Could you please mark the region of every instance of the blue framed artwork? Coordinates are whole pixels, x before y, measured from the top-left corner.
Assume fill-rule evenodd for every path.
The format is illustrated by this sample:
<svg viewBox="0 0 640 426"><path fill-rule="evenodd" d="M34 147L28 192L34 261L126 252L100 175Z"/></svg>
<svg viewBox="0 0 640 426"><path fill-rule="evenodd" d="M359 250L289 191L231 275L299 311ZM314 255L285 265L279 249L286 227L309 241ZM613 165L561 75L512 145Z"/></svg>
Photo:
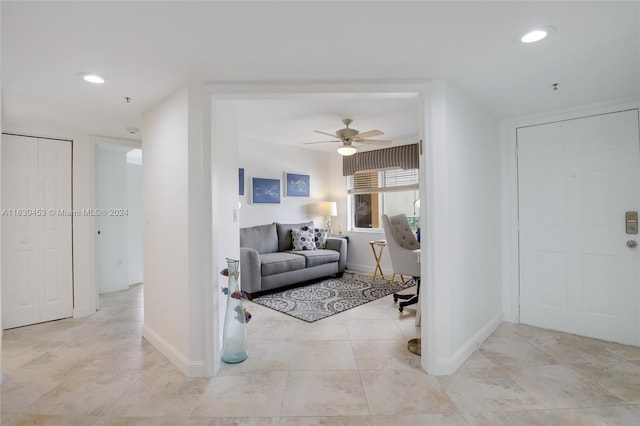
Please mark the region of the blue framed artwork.
<svg viewBox="0 0 640 426"><path fill-rule="evenodd" d="M239 168L239 195L245 195L244 178L244 168Z"/></svg>
<svg viewBox="0 0 640 426"><path fill-rule="evenodd" d="M280 179L252 178L252 203L280 203Z"/></svg>
<svg viewBox="0 0 640 426"><path fill-rule="evenodd" d="M285 173L286 191L286 196L305 197L310 197L310 176L305 174Z"/></svg>

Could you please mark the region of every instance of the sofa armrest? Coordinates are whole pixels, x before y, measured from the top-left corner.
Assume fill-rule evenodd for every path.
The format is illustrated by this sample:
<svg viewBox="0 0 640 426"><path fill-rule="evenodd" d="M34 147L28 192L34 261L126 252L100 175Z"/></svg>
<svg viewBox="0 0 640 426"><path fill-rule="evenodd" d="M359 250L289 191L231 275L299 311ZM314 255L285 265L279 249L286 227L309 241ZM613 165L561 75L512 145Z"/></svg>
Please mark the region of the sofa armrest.
<svg viewBox="0 0 640 426"><path fill-rule="evenodd" d="M343 273L346 269L347 259L347 241L345 238L331 237L326 238L326 244L325 248L328 249L337 251L340 253L339 262L339 273Z"/></svg>
<svg viewBox="0 0 640 426"><path fill-rule="evenodd" d="M261 291L261 266L260 255L255 249L240 247L240 283L241 289L247 293L253 293Z"/></svg>

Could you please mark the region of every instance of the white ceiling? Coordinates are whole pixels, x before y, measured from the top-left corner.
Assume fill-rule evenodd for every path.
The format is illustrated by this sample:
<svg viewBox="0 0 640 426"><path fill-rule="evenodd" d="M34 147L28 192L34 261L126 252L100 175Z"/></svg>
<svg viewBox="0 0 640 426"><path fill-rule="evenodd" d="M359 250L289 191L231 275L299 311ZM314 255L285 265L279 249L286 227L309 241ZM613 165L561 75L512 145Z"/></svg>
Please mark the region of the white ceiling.
<svg viewBox="0 0 640 426"><path fill-rule="evenodd" d="M72 129L103 136L131 137L125 129L141 126L141 113L189 82L396 81L435 79L447 79L483 105L498 119L595 102L637 96L640 92L640 3L635 1L431 2L290 2L168 2L21 2L1 1L1 61L4 123L26 122ZM342 127L341 118L354 118L353 126L361 131L380 129L385 139L402 140L416 136L415 99L341 95L267 99L239 102L241 137L273 142L298 144L321 139L312 130L332 132ZM557 30L540 43L527 45L518 42L521 33L538 26L553 26ZM94 87L77 78L78 73L91 71L104 75L108 83ZM559 83L559 90L552 91L552 83Z"/></svg>

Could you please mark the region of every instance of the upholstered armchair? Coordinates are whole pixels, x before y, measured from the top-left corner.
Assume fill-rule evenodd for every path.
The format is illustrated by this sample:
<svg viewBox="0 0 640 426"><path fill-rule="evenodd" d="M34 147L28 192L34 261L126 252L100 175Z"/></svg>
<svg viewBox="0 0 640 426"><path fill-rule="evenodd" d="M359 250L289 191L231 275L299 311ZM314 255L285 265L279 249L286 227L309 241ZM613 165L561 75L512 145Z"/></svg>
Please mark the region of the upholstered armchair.
<svg viewBox="0 0 640 426"><path fill-rule="evenodd" d="M399 305L399 311L402 312L405 306L411 305L417 303L419 295L420 277L420 265L419 261L420 245L409 225L406 215L402 214L392 216L382 215L383 227L394 274L411 276L417 283L417 293L414 295L407 295L394 293L393 297L396 303L399 299L404 299Z"/></svg>

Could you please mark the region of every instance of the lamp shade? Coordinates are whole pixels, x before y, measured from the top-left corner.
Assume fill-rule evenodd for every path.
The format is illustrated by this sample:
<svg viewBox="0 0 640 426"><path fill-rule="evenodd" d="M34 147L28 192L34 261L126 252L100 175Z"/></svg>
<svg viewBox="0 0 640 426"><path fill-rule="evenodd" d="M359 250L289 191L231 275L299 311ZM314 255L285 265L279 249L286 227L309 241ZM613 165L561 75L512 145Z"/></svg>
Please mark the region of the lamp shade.
<svg viewBox="0 0 640 426"><path fill-rule="evenodd" d="M336 202L332 202L328 201L330 202L323 202L319 203L319 210L321 215L326 216L337 216L337 204Z"/></svg>
<svg viewBox="0 0 640 426"><path fill-rule="evenodd" d="M354 146L348 145L342 145L344 146L340 146L337 150L338 153L344 156L349 156L354 154L358 151L357 150Z"/></svg>

